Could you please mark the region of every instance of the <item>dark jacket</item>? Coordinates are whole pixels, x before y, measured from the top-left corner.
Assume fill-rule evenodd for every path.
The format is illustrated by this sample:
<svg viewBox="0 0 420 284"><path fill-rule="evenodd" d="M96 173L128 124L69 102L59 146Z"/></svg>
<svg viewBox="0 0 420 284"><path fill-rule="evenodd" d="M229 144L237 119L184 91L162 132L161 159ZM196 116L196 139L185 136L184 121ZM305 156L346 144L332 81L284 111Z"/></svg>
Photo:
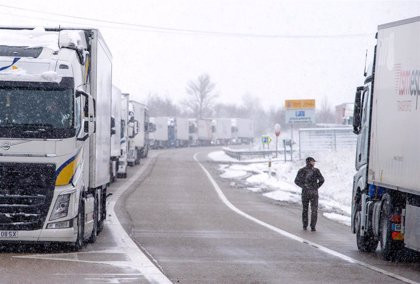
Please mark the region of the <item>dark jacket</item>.
<svg viewBox="0 0 420 284"><path fill-rule="evenodd" d="M320 171L316 168L310 165L308 165L299 170L295 179L295 184L302 188L304 190L318 190L319 186L320 188L324 182L324 179Z"/></svg>

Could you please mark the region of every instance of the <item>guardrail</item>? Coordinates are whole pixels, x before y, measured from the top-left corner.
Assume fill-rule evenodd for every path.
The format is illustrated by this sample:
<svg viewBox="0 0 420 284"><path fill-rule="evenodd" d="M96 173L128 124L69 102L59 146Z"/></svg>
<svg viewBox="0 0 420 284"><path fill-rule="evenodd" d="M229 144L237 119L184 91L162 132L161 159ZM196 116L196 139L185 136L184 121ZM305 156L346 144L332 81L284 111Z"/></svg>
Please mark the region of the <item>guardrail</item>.
<svg viewBox="0 0 420 284"><path fill-rule="evenodd" d="M239 149L223 148L223 151L229 156L233 158L238 160L242 160L245 157L253 158L258 157L267 158L271 157L272 158L276 156L276 150L249 150ZM285 151L282 149L277 151L277 156L280 158L284 157ZM290 156L291 152L291 150L286 150L286 154Z"/></svg>

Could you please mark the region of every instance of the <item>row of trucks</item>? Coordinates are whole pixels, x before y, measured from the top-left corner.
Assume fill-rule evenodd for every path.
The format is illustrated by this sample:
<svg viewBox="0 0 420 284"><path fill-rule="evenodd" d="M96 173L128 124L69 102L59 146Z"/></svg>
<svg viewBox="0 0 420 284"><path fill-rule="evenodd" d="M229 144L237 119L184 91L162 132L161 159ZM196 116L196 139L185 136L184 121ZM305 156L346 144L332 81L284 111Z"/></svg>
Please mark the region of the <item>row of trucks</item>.
<svg viewBox="0 0 420 284"><path fill-rule="evenodd" d="M139 163L140 158L148 155L147 137L148 116L146 107L129 99L129 95L121 93L119 89L112 86L112 55L99 30L74 28L9 28L0 28L0 242L13 243L62 243L78 250L88 241L94 242L104 226L109 185L116 176L125 177L127 173L126 165Z"/></svg>
<svg viewBox="0 0 420 284"><path fill-rule="evenodd" d="M357 88L355 99L353 119L354 133L358 135L355 164L357 172L354 177L352 207L352 221L351 228L356 237L358 249L364 252L374 252L380 246L383 257L387 260L392 260L411 253L420 252L420 153L419 149L420 133L420 58L419 53L420 41L420 17L378 26L377 41L372 65L368 70L363 86Z"/></svg>
<svg viewBox="0 0 420 284"><path fill-rule="evenodd" d="M217 145L240 144L244 143L248 144L252 143L254 136L254 125L252 119L234 118L196 119L176 117L177 118L167 117L153 117L149 119L155 127L155 131L150 134L150 144L153 149L162 148L179 147L202 146Z"/></svg>

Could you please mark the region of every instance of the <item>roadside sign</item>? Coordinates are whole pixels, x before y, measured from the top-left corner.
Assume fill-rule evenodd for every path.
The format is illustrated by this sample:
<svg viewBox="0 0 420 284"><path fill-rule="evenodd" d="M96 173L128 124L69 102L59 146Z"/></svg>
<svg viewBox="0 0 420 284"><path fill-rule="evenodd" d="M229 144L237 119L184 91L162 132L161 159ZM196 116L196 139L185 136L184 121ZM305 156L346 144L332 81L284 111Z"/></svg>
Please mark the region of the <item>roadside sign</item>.
<svg viewBox="0 0 420 284"><path fill-rule="evenodd" d="M285 108L288 109L314 109L315 107L315 100L313 99L305 99L301 100L285 100Z"/></svg>
<svg viewBox="0 0 420 284"><path fill-rule="evenodd" d="M286 116L286 120L289 124L300 123L315 123L315 99L305 99L303 100L285 100Z"/></svg>
<svg viewBox="0 0 420 284"><path fill-rule="evenodd" d="M274 128L275 132L275 135L278 137L280 135L281 129L280 124L276 123L278 124L275 124Z"/></svg>
<svg viewBox="0 0 420 284"><path fill-rule="evenodd" d="M262 136L261 138L262 144L270 144L272 140L270 136Z"/></svg>

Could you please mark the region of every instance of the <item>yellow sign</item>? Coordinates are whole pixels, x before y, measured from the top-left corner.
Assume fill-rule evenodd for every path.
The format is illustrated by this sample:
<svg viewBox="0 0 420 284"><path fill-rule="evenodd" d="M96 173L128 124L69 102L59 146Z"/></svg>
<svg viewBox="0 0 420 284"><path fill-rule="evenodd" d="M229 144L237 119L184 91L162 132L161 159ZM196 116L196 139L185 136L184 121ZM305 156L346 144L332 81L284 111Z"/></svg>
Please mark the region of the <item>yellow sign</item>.
<svg viewBox="0 0 420 284"><path fill-rule="evenodd" d="M313 99L305 99L303 100L285 100L285 108L288 109L315 109L315 100Z"/></svg>

